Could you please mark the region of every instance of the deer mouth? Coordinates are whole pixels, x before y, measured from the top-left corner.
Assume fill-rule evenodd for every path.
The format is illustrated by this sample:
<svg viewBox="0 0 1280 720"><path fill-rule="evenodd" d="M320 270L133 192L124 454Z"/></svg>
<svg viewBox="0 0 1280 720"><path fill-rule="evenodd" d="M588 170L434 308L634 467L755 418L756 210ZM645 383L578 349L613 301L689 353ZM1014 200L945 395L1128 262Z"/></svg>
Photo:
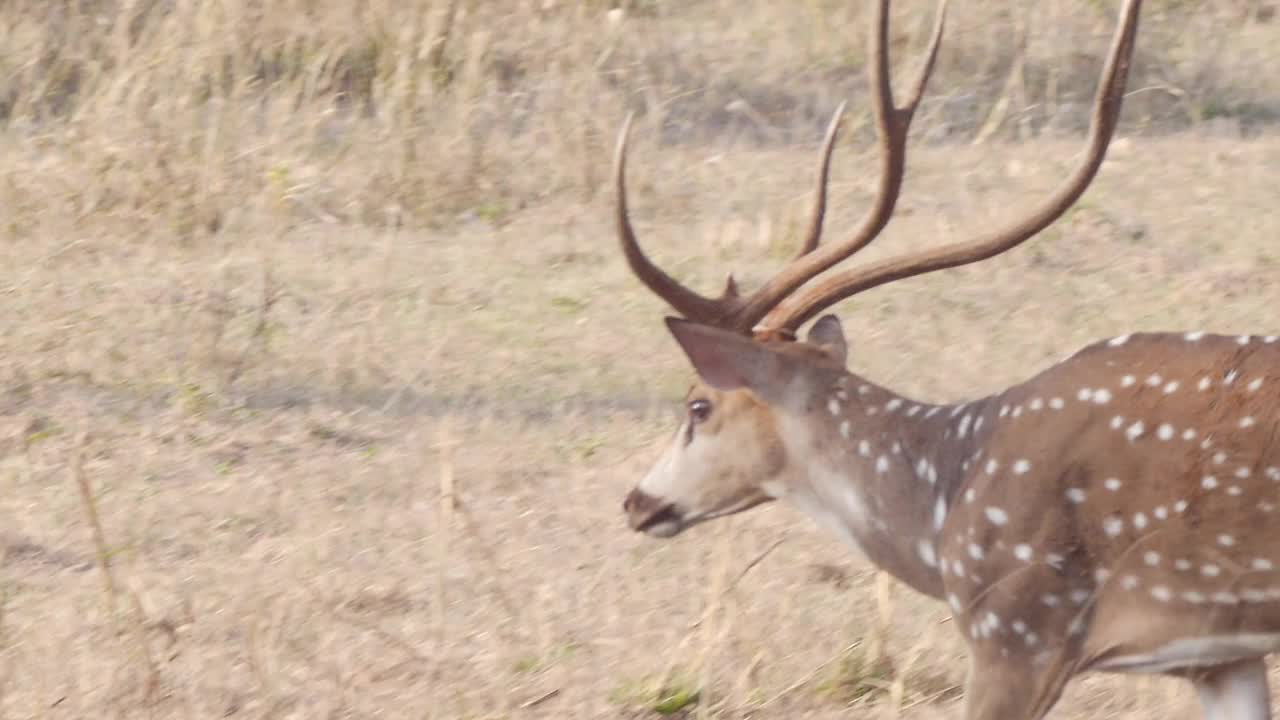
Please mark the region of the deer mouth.
<svg viewBox="0 0 1280 720"><path fill-rule="evenodd" d="M678 534L688 526L684 522L681 514L674 504L668 504L663 507L634 526L636 531L658 538L669 538Z"/></svg>
<svg viewBox="0 0 1280 720"><path fill-rule="evenodd" d="M630 492L623 504L631 529L658 538L671 538L692 527L709 521L743 512L771 500L768 496L753 494L735 498L718 508L704 512L689 514L673 502L666 502L636 489Z"/></svg>
<svg viewBox="0 0 1280 720"><path fill-rule="evenodd" d="M685 526L682 513L673 502L666 502L643 492L637 488L628 494L623 504L623 508L627 515L628 523L633 530L657 537L668 538L678 534Z"/></svg>

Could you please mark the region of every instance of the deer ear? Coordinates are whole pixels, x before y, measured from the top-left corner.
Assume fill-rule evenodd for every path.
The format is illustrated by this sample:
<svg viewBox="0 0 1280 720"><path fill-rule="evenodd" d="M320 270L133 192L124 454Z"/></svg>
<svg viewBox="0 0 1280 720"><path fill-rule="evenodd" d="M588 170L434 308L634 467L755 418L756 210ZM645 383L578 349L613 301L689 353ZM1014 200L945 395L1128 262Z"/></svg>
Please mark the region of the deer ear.
<svg viewBox="0 0 1280 720"><path fill-rule="evenodd" d="M847 360L847 346L840 321L834 314L826 314L816 321L807 334L806 342L818 346L830 353L841 366L845 365Z"/></svg>
<svg viewBox="0 0 1280 720"><path fill-rule="evenodd" d="M786 378L788 362L781 355L740 334L674 317L667 317L666 324L703 381L717 390L728 391L745 388L767 398L780 388Z"/></svg>

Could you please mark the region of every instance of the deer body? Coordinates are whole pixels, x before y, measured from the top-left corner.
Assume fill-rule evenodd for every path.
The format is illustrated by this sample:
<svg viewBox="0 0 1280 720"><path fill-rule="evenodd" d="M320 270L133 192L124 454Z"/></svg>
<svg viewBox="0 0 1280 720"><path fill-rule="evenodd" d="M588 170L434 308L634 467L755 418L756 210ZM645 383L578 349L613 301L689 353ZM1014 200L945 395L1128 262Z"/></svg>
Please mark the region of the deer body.
<svg viewBox="0 0 1280 720"><path fill-rule="evenodd" d="M626 124L616 158L617 222L623 253L636 276L683 315L666 323L698 375L686 398L688 414L660 459L627 497L623 507L634 530L669 538L699 524L777 500L788 502L866 554L869 560L910 587L947 604L971 651L965 713L969 720L1035 720L1050 712L1071 677L1086 671L1161 673L1186 677L1195 684L1206 720L1255 720L1271 717L1264 658L1280 647L1280 530L1275 531L1280 493L1280 344L1275 336L1143 333L1097 342L1004 392L956 405L930 405L902 396L847 371L847 343L837 317L824 314L799 342L796 329L835 302L883 283L989 258L1031 238L1070 207L1095 176L1114 130L1135 39L1141 0L1126 0L1097 93L1087 152L1058 191L1023 217L979 238L814 279L873 240L888 221L903 180L907 131L933 65L943 30L945 0L909 100L896 106L887 73L888 1L877 0L869 69L883 157L878 197L860 227L840 243L820 246L828 168L841 111L837 111L823 144L812 218L798 257L754 294L742 298L732 278L719 298L702 297L659 270L640 250L628 217L625 188Z"/></svg>
<svg viewBox="0 0 1280 720"><path fill-rule="evenodd" d="M999 394L956 406L925 406L871 389L832 417L838 427L850 416L882 417L881 423L861 422L864 434L848 440L867 451L850 453L845 483L866 489L873 527L853 531L870 558L914 588L947 602L986 674L1023 681L1003 684L999 707L1020 718L1030 705L1055 701L1069 675L1090 670L1187 674L1214 667L1238 668L1280 648L1280 547L1273 533L1280 505L1280 447L1273 445L1280 395L1280 347L1275 338L1189 334L1140 334L1091 345L1064 362ZM1266 697L1265 679L1247 692L1256 701ZM844 385L868 386L849 375Z"/></svg>

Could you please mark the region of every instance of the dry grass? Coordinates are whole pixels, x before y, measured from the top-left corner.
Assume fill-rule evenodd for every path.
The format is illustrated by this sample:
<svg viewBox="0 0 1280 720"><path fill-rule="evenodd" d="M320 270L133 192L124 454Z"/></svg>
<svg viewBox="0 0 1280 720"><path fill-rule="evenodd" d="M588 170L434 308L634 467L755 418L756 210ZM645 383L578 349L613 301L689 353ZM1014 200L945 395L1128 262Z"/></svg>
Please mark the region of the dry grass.
<svg viewBox="0 0 1280 720"><path fill-rule="evenodd" d="M665 308L638 287L615 253L603 185L611 137L625 108L641 109L633 171L637 227L662 264L707 289L732 265L748 286L764 277L793 246L820 127L838 99L861 97L861 3L695 3L627 2L619 23L606 2L113 2L45 3L0 4L0 138L1 276L0 371L0 717L649 717L659 708L702 717L955 717L965 657L943 607L896 588L886 603L868 565L782 506L761 509L663 544L625 532L619 502L666 434L688 371L658 321ZM946 400L994 391L1094 339L1127 330L1200 327L1226 332L1274 332L1280 166L1273 5L1151 2L1122 134L1094 188L1062 222L1031 245L982 265L875 291L842 307L855 369L911 394ZM1052 187L1071 163L1113 8L962 2L924 115L899 218L870 256L963 235ZM1189 692L1174 683L1095 677L1073 685L1058 717L1191 717ZM873 189L868 131L855 114L833 171L831 233L851 226ZM917 46L929 16L913 5L899 13L900 52ZM1025 28L1025 55L1006 45Z"/></svg>

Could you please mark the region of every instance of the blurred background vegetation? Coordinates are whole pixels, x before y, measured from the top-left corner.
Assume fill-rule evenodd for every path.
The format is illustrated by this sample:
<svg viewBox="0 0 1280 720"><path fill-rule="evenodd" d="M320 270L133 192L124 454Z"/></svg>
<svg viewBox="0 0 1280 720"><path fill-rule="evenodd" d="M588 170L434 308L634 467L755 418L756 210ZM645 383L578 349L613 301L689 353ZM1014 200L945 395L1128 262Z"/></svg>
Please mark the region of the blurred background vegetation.
<svg viewBox="0 0 1280 720"><path fill-rule="evenodd" d="M851 143L872 138L862 108L867 3L823 0L784 3L729 0L454 0L402 2L398 0L10 0L0 6L0 139L8 156L32 161L19 173L9 169L3 192L9 233L20 233L28 214L44 209L129 223L163 222L182 241L205 236L258 211L343 223L442 225L477 215L496 222L518 208L565 192L590 197L600 186L614 134L625 112L633 109L662 143L812 143L840 99L851 101ZM919 141L980 141L1078 133L1087 125L1087 106L1117 7L1117 2L955 0L939 67L917 125ZM1280 118L1280 74L1257 70L1274 67L1280 41L1275 3L1264 0L1153 0L1147 3L1123 132L1158 132L1204 126L1234 134L1254 132ZM914 64L935 10L930 2L911 2L894 9L894 61L900 66Z"/></svg>

